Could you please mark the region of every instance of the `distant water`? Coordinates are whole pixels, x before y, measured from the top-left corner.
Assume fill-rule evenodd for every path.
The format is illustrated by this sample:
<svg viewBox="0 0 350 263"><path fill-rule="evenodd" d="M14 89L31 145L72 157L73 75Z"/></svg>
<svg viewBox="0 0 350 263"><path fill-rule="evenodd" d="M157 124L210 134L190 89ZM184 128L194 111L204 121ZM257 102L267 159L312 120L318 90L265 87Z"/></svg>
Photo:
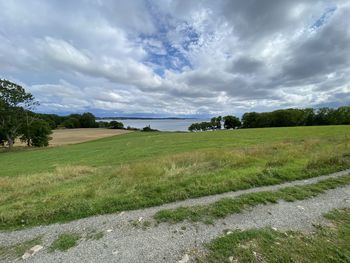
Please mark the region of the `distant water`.
<svg viewBox="0 0 350 263"><path fill-rule="evenodd" d="M193 123L198 122L207 121L209 120L187 119L152 119L148 120L130 119L125 119L121 120L115 120L124 124L124 128L128 126L141 129L149 125L152 129L156 129L162 131L188 131L188 127ZM99 120L109 122L113 120L109 120L105 119L107 120Z"/></svg>

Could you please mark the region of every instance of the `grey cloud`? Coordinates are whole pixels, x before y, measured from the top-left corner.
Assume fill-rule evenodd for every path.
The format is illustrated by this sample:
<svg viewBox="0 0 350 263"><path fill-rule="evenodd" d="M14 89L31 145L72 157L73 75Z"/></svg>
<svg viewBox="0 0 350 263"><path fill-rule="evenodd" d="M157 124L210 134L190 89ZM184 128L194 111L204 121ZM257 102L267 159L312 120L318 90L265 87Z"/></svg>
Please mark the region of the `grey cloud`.
<svg viewBox="0 0 350 263"><path fill-rule="evenodd" d="M327 80L325 75L350 70L350 31L346 19L350 13L350 9L346 9L344 10L337 10L332 19L325 26L318 29L311 33L310 36L303 39L296 43L295 42L291 43L289 55L285 62L281 75L276 77L283 83L296 84L316 84L323 85L322 82Z"/></svg>
<svg viewBox="0 0 350 263"><path fill-rule="evenodd" d="M223 14L231 22L235 29L235 32L242 38L251 41L262 38L264 39L272 34L285 34L295 30L301 25L310 21L311 13L319 11L322 3L320 7L320 2L300 0L293 1L269 0L262 1L258 0L249 0L245 1L235 0L227 0L224 5Z"/></svg>
<svg viewBox="0 0 350 263"><path fill-rule="evenodd" d="M251 57L242 57L244 56L240 57L234 61L233 61L231 66L229 69L230 72L234 73L249 74L247 75L256 74L264 65L265 64L261 61Z"/></svg>

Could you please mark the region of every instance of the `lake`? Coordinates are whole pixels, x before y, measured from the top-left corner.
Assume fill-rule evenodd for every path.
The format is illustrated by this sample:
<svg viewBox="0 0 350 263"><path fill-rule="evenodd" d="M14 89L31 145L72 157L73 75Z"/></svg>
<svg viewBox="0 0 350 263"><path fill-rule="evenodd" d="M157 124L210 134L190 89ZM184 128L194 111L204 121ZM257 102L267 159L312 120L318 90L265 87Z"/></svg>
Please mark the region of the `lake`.
<svg viewBox="0 0 350 263"><path fill-rule="evenodd" d="M123 123L125 128L128 126L141 129L149 125L152 129L156 129L162 131L188 131L188 127L193 123L198 122L207 121L209 120L189 119L145 119L125 119L121 120L115 120ZM98 120L101 121L109 122L113 120L105 119L107 120Z"/></svg>

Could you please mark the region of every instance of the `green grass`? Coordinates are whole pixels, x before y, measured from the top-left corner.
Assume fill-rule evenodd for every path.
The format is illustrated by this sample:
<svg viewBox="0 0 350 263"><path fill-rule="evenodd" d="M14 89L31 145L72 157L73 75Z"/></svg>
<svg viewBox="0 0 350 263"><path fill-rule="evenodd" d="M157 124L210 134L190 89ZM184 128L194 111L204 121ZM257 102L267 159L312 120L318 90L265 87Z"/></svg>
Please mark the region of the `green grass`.
<svg viewBox="0 0 350 263"><path fill-rule="evenodd" d="M262 262L274 262L278 263L301 262L299 263L318 262L330 263L337 262L350 262L350 209L336 210L328 213L325 217L332 221L332 226L324 227L319 226L315 233L304 233L292 231L284 232L275 231L271 229L256 229L244 231L234 231L230 234L216 239L208 245L208 254L197 258L198 262Z"/></svg>
<svg viewBox="0 0 350 263"><path fill-rule="evenodd" d="M54 242L53 242L49 248L49 251L52 252L56 250L63 251L65 251L77 245L80 238L80 235L79 235L75 233L65 233L60 235L59 236Z"/></svg>
<svg viewBox="0 0 350 263"><path fill-rule="evenodd" d="M104 234L102 231L97 232L96 230L91 230L93 231L88 232L85 237L88 240L99 240L99 239L103 238Z"/></svg>
<svg viewBox="0 0 350 263"><path fill-rule="evenodd" d="M31 248L36 245L40 245L42 242L42 238L41 236L24 242L9 246L0 246L0 260L16 259L17 258L21 257L25 252Z"/></svg>
<svg viewBox="0 0 350 263"><path fill-rule="evenodd" d="M276 184L287 181L312 177L350 168L350 126L325 126L323 127L305 127L254 129L197 133L132 133L80 144L46 149L35 149L0 153L0 229L5 230L72 220L89 216L158 205L169 202L258 186Z"/></svg>
<svg viewBox="0 0 350 263"><path fill-rule="evenodd" d="M292 202L298 200L302 200L313 197L325 192L327 190L346 185L346 184L350 184L350 175L324 180L317 183L303 186L288 187L275 191L265 191L254 193L244 194L235 198L224 198L218 201L208 205L185 207L175 208L177 209L162 210L156 213L153 217L159 222L166 222L177 223L185 220L189 220L195 222L213 223L216 219L225 217L228 215L241 212L244 208L252 207L260 204L275 203L281 200Z"/></svg>

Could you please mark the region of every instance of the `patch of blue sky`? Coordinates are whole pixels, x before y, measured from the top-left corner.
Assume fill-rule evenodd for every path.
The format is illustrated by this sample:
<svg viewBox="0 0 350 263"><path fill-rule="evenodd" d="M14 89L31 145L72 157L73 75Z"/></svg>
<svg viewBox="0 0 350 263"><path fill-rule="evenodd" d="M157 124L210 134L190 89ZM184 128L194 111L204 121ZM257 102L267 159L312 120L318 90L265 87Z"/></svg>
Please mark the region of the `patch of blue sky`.
<svg viewBox="0 0 350 263"><path fill-rule="evenodd" d="M174 21L174 19L170 18L165 15L158 13L154 8L150 7L151 13L155 23L154 23L157 27L156 33L151 35L140 35L141 41L145 43L144 48L148 55L146 57L144 61L145 64L154 64L153 71L160 76L164 75L165 70L169 70L178 72L182 72L186 68L192 68L191 63L186 54L190 49L192 47L198 43L199 35L190 25L182 21ZM180 37L179 43L173 43L168 37L170 32L177 32ZM177 27L180 24L184 25L180 32ZM161 43L161 45L154 46L152 43Z"/></svg>
<svg viewBox="0 0 350 263"><path fill-rule="evenodd" d="M311 31L312 30L316 30L324 25L333 14L336 11L337 7L335 6L331 6L327 8L326 8L325 12L310 26Z"/></svg>
<svg viewBox="0 0 350 263"><path fill-rule="evenodd" d="M188 51L192 48L191 47L198 45L199 35L194 28L186 23L186 27L182 30L181 29L181 33L183 36L183 40L181 44L183 49L187 51Z"/></svg>
<svg viewBox="0 0 350 263"><path fill-rule="evenodd" d="M144 47L148 55L146 56L145 63L151 63L159 66L165 68L162 70L158 69L155 73L162 75L165 69L181 72L186 66L191 68L191 64L186 56L186 52L191 44L191 40L186 40L181 43L181 47L176 47L166 38L166 34L160 32L159 34L150 36L140 36L145 41L149 40L156 41L161 44L161 51L159 47L150 46L147 43Z"/></svg>

